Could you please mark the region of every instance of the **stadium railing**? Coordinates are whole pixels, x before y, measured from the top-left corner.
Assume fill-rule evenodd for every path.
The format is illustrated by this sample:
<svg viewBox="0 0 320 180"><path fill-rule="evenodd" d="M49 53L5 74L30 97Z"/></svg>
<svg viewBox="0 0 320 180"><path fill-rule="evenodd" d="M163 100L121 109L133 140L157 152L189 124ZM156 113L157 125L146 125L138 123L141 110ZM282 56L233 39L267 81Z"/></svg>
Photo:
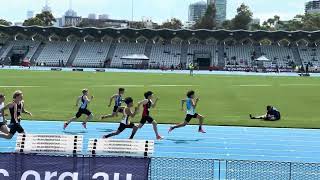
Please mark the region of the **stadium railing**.
<svg viewBox="0 0 320 180"><path fill-rule="evenodd" d="M154 142L145 140L122 140L90 139L88 146L88 150L89 154L85 155L81 154L82 141L83 137L74 135L43 135L29 134L17 136L16 153L0 153L0 179L8 180L45 179L69 179L78 180L82 179L87 180L91 179L136 180L178 180L182 179L189 180L260 180L313 180L320 179L320 164L314 163L283 162L269 161L228 160L210 159L184 158L156 157L152 157L154 148Z"/></svg>
<svg viewBox="0 0 320 180"><path fill-rule="evenodd" d="M261 180L313 180L320 179L320 164L287 162L259 161L218 160L210 159L193 159L175 158L153 157L149 158L100 156L85 155L69 156L47 155L42 155L18 153L2 153L0 156L0 179L9 180L15 180L32 178L37 179L44 179L52 176L54 180L60 178L62 179L70 177L75 180L88 179L132 180L136 179L141 180L178 180L182 179L191 180Z"/></svg>

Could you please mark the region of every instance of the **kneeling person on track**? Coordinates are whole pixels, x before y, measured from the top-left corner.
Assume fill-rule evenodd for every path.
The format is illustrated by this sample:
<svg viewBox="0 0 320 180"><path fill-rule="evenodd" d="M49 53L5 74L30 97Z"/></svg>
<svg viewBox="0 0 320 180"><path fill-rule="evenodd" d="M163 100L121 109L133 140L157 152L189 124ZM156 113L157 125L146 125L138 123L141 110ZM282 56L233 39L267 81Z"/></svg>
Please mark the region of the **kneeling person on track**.
<svg viewBox="0 0 320 180"><path fill-rule="evenodd" d="M274 107L270 105L268 105L267 108L267 113L265 115L259 116L256 117L251 115L251 114L249 115L251 119L259 119L267 121L276 121L281 119L281 115L280 111L279 111Z"/></svg>
<svg viewBox="0 0 320 180"><path fill-rule="evenodd" d="M131 97L127 97L124 101L126 104L126 106L123 111L123 117L117 130L117 131L114 132L110 134L103 136L103 138L110 138L110 137L118 135L126 129L128 128L133 129L132 132L131 137L130 135L129 139L133 139L133 138L136 133L138 129L138 128L134 123L130 122L130 118L134 118L135 116L138 112L139 107L135 107L134 113L133 111L132 113L131 108L135 105L133 104L133 100Z"/></svg>

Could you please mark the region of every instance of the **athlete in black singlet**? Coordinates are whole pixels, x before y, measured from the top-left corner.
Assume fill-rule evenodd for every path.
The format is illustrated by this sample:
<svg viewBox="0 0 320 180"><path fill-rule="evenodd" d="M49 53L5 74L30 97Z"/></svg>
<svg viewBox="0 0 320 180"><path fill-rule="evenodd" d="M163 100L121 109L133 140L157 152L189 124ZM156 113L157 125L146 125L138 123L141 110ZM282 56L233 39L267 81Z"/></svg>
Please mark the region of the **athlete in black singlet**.
<svg viewBox="0 0 320 180"><path fill-rule="evenodd" d="M21 114L23 113L28 114L31 116L33 115L24 108L23 93L20 91L16 91L13 96L13 102L10 103L3 108L2 108L1 112L4 113L4 110L9 109L10 113L11 119L9 127L10 129L9 133L5 134L0 134L0 138L11 139L14 135L16 132L21 133L25 133L24 129L23 128L20 123L21 121Z"/></svg>
<svg viewBox="0 0 320 180"><path fill-rule="evenodd" d="M90 100L88 97L89 92L88 89L83 89L82 92L82 96L77 97L76 106L77 108L79 103L81 100L81 103L77 113L76 113L75 117L74 117L68 121L69 122L64 123L64 125L63 129L66 129L69 124L74 121L80 118L83 114L87 115L87 118L83 122L82 124L85 129L86 129L86 123L92 119L93 117L93 115L90 110L86 109L88 108L88 104L92 101L94 97L92 95Z"/></svg>
<svg viewBox="0 0 320 180"><path fill-rule="evenodd" d="M109 138L113 136L115 136L119 134L124 131L124 130L128 128L132 129L132 133L129 139L133 139L134 136L138 129L138 128L135 124L130 121L130 119L135 117L135 116L138 112L138 107L135 108L134 112L131 111L131 108L135 105L133 104L133 100L131 97L127 97L125 100L126 106L123 111L123 116L121 120L120 124L117 130L117 131L114 132L110 134L103 136L103 138Z"/></svg>

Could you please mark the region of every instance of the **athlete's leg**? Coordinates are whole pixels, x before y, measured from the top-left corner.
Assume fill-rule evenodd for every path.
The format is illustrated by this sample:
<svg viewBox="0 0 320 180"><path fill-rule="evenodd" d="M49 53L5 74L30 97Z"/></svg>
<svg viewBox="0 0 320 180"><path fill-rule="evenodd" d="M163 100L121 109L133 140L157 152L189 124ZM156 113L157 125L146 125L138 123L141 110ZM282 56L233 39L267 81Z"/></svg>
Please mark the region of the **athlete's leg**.
<svg viewBox="0 0 320 180"><path fill-rule="evenodd" d="M113 136L115 136L121 133L122 132L118 130L110 134L103 136L103 138L109 138Z"/></svg>
<svg viewBox="0 0 320 180"><path fill-rule="evenodd" d="M158 132L157 122L154 120L152 123L154 132L155 132L157 138L160 138L161 137Z"/></svg>
<svg viewBox="0 0 320 180"><path fill-rule="evenodd" d="M266 115L256 116L252 116L251 114L249 115L251 119L266 119L267 116Z"/></svg>
<svg viewBox="0 0 320 180"><path fill-rule="evenodd" d="M130 135L129 139L133 139L134 137L134 136L139 128L137 126L133 126L133 128L131 136Z"/></svg>
<svg viewBox="0 0 320 180"><path fill-rule="evenodd" d="M112 112L112 114L105 115L101 116L101 119L104 119L116 117L118 116L117 113L118 112Z"/></svg>
<svg viewBox="0 0 320 180"><path fill-rule="evenodd" d="M143 127L145 125L142 123L141 122L138 126L139 129Z"/></svg>
<svg viewBox="0 0 320 180"><path fill-rule="evenodd" d="M2 125L0 128L0 132L3 132L5 134L9 134L9 130L7 126L6 125Z"/></svg>
<svg viewBox="0 0 320 180"><path fill-rule="evenodd" d="M175 129L183 127L184 127L190 122L185 121L184 122L179 124L175 126L170 127L168 132L170 132Z"/></svg>
<svg viewBox="0 0 320 180"><path fill-rule="evenodd" d="M203 129L203 124L204 116L200 115L202 114L197 114L197 117L196 117L199 121L199 132L205 133L205 131Z"/></svg>
<svg viewBox="0 0 320 180"><path fill-rule="evenodd" d="M0 134L0 138L8 139L12 139L12 138L14 135L10 133L5 133L7 134Z"/></svg>
<svg viewBox="0 0 320 180"><path fill-rule="evenodd" d="M92 120L93 118L93 114L91 112L91 114L87 116L87 117L83 123L87 123L87 122Z"/></svg>

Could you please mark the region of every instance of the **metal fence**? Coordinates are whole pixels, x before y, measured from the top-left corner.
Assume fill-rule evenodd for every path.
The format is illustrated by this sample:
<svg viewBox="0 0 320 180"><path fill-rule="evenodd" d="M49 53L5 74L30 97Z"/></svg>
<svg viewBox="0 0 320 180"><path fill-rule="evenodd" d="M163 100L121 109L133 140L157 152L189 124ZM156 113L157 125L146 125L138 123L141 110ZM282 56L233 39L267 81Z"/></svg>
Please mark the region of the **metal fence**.
<svg viewBox="0 0 320 180"><path fill-rule="evenodd" d="M188 159L166 158L151 158L149 169L149 180L163 180L168 179L176 180L180 179L191 180L241 180L320 180L320 164L310 163L298 163L284 162L262 161L215 160L199 159Z"/></svg>
<svg viewBox="0 0 320 180"><path fill-rule="evenodd" d="M47 171L52 172L57 172L56 176L50 180L55 180L61 177L66 172L77 173L77 178L68 178L74 180L88 180L95 179L102 180L106 178L114 180L320 180L320 164L312 163L301 163L262 161L217 160L209 159L194 159L172 158L164 158L160 157L144 158L120 157L102 157L80 156L75 157L25 154L14 154L4 153L0 155L0 180L18 180L22 179L23 175L27 173L33 173L40 177L41 180L45 178ZM27 180L35 179L36 176L30 174Z"/></svg>

